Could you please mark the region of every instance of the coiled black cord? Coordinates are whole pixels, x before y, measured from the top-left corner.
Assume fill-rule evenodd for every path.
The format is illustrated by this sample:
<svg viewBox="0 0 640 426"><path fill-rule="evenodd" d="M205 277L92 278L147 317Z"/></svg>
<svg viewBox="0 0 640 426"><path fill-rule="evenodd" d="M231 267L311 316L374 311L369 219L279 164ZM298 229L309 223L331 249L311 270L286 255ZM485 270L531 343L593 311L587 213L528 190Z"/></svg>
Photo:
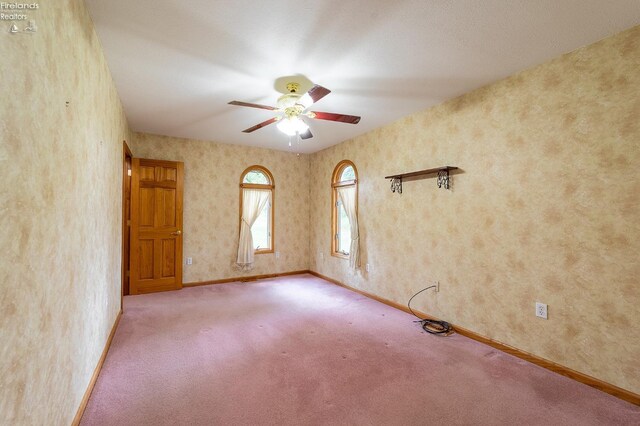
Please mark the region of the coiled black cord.
<svg viewBox="0 0 640 426"><path fill-rule="evenodd" d="M453 332L452 327L448 322L444 321L430 319L426 319L422 318L415 313L411 308L410 304L413 299L419 294L429 289L437 287L434 284L421 290L414 294L409 300L407 305L409 310L413 315L419 319L419 321L413 321L417 323L421 323L423 330L431 334L442 335L447 336Z"/></svg>

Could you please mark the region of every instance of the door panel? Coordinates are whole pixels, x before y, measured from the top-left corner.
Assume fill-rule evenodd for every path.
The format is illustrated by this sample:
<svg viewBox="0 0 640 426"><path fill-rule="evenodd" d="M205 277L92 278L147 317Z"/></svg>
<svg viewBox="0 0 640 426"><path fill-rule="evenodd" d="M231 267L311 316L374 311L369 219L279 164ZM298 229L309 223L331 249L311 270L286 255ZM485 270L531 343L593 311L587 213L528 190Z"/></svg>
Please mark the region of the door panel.
<svg viewBox="0 0 640 426"><path fill-rule="evenodd" d="M170 277L175 275L175 239L168 239L162 241L162 266L161 275L163 278Z"/></svg>
<svg viewBox="0 0 640 426"><path fill-rule="evenodd" d="M163 222L165 226L175 226L175 190L164 190L164 222Z"/></svg>
<svg viewBox="0 0 640 426"><path fill-rule="evenodd" d="M140 166L140 181L148 181L152 182L155 181L155 167L153 166Z"/></svg>
<svg viewBox="0 0 640 426"><path fill-rule="evenodd" d="M162 227L175 227L175 214L176 210L175 205L175 198L176 200L175 190L171 189L165 189L160 191L159 204L156 210L157 216L157 226Z"/></svg>
<svg viewBox="0 0 640 426"><path fill-rule="evenodd" d="M139 266L139 279L153 279L154 274L153 273L154 244L154 240L139 240L139 251L140 255Z"/></svg>
<svg viewBox="0 0 640 426"><path fill-rule="evenodd" d="M162 168L161 171L161 180L172 181L177 181L177 169L173 168Z"/></svg>
<svg viewBox="0 0 640 426"><path fill-rule="evenodd" d="M178 289L182 288L182 208L183 186L183 163L134 158L132 176L131 263L132 267L131 282L131 294L135 294Z"/></svg>
<svg viewBox="0 0 640 426"><path fill-rule="evenodd" d="M155 188L140 188L139 193L139 204L140 208L139 212L139 225L142 226L153 227L154 223L155 201Z"/></svg>

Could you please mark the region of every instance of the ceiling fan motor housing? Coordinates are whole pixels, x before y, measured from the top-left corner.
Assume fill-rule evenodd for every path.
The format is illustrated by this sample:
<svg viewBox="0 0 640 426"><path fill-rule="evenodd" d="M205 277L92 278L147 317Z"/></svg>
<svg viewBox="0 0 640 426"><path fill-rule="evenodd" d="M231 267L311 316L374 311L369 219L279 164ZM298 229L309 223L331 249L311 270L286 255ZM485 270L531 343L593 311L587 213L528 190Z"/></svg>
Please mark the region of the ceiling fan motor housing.
<svg viewBox="0 0 640 426"><path fill-rule="evenodd" d="M302 95L295 93L291 93L280 96L278 99L277 104L278 109L284 111L286 115L294 114L298 115L306 108L299 102Z"/></svg>
<svg viewBox="0 0 640 426"><path fill-rule="evenodd" d="M291 119L300 116L306 108L300 101L303 95L299 93L300 88L300 84L295 82L289 82L286 87L289 93L283 95L278 98L277 105L279 110L283 111L283 117L289 118Z"/></svg>

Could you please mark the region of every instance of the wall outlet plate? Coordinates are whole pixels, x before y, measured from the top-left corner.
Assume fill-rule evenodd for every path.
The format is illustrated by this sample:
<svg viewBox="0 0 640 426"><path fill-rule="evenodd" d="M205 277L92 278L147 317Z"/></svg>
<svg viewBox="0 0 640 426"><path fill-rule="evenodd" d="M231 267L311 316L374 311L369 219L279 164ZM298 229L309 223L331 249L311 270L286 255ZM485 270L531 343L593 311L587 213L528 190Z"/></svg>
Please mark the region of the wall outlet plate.
<svg viewBox="0 0 640 426"><path fill-rule="evenodd" d="M365 268L366 272L370 272L370 264L368 263L366 263Z"/></svg>
<svg viewBox="0 0 640 426"><path fill-rule="evenodd" d="M544 319L548 319L548 305L540 302L536 302L535 307L536 307L536 311L535 312L536 316Z"/></svg>
<svg viewBox="0 0 640 426"><path fill-rule="evenodd" d="M188 265L192 265L192 257L187 257L186 260L186 264Z"/></svg>
<svg viewBox="0 0 640 426"><path fill-rule="evenodd" d="M276 251L275 254L276 259L280 258L280 252L278 251Z"/></svg>

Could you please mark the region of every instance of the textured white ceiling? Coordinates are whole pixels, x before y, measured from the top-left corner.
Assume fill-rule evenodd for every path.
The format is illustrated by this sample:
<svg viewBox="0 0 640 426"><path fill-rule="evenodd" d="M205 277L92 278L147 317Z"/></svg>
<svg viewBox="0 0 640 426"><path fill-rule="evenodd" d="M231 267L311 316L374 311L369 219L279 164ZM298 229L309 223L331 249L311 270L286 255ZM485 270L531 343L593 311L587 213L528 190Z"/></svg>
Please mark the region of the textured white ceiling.
<svg viewBox="0 0 640 426"><path fill-rule="evenodd" d="M144 132L309 153L314 152L505 77L640 23L640 0L474 0L456 1L434 0L272 0L268 1L246 0L86 0L132 129ZM288 138L272 125L249 134L240 131L273 116L270 111L226 105L228 101L236 100L274 105L278 96L273 83L279 76L301 74L333 91L312 109L363 116L358 125L313 120L310 125L315 137L288 149Z"/></svg>

